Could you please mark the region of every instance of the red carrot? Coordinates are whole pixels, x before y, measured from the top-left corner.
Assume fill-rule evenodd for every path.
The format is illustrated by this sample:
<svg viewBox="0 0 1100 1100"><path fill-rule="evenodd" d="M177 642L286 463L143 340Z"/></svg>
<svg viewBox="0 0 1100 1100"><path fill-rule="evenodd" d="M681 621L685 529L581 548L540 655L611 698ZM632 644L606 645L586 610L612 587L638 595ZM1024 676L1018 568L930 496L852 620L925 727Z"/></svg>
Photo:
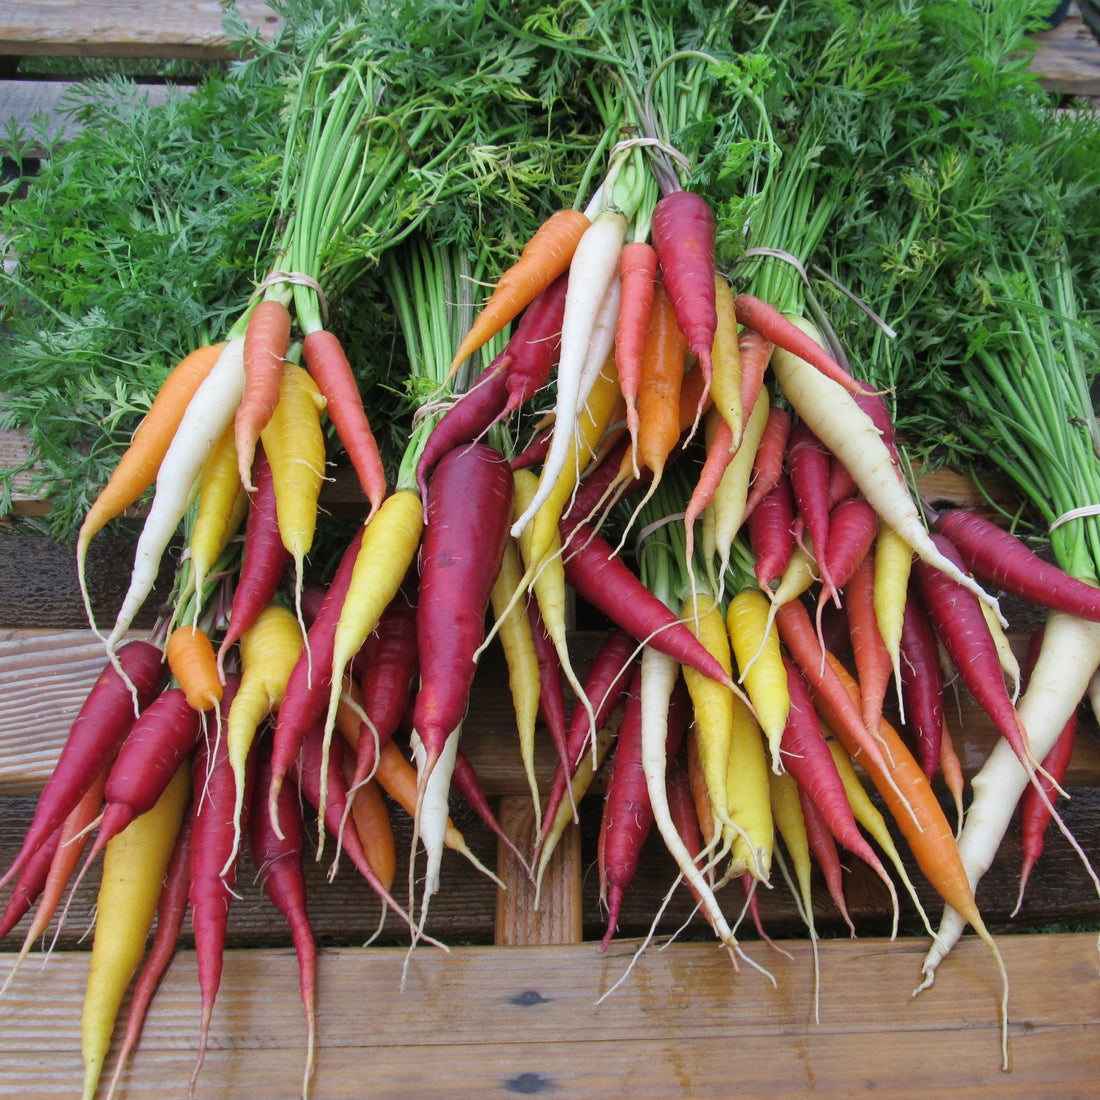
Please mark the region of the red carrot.
<svg viewBox="0 0 1100 1100"><path fill-rule="evenodd" d="M851 933L855 937L855 928L848 912L843 890L842 869L835 841L820 811L805 791L799 786L799 798L810 848L822 872L829 893Z"/></svg>
<svg viewBox="0 0 1100 1100"><path fill-rule="evenodd" d="M789 657L784 656L791 701L787 723L781 739L781 753L783 762L809 800L816 807L834 838L848 850L868 864L886 885L896 909L897 901L895 889L884 866L859 829L841 778L820 726L807 685L799 669Z"/></svg>
<svg viewBox="0 0 1100 1100"><path fill-rule="evenodd" d="M1073 753L1076 738L1078 711L1074 710L1061 731L1052 748L1043 759L1040 784L1047 797L1041 797L1040 792L1034 785L1028 787L1020 797L1018 809L1022 856L1019 893L1013 916L1020 910L1030 875L1045 847L1045 833L1052 818L1052 805L1057 796L1056 784L1061 784L1067 772ZM1033 633L1030 639L1022 679L1022 690L1026 689L1026 682L1036 661L1044 632L1041 627Z"/></svg>
<svg viewBox="0 0 1100 1100"><path fill-rule="evenodd" d="M658 256L663 281L673 305L679 327L687 341L689 351L696 357L706 381L704 396L708 392L712 372L711 353L718 322L715 291L715 219L709 203L700 195L690 191L679 190L665 194L656 203L652 219L652 242Z"/></svg>
<svg viewBox="0 0 1100 1100"><path fill-rule="evenodd" d="M157 909L156 927L153 940L133 987L125 1032L106 1099L111 1100L117 1089L130 1054L139 1041L152 999L174 955L188 905L193 812L185 816L166 874Z"/></svg>
<svg viewBox="0 0 1100 1100"><path fill-rule="evenodd" d="M417 645L421 669L421 682L414 705L414 727L426 751L424 777L430 774L449 735L458 728L465 714L476 664L474 656L484 637L486 609L503 554L511 520L514 482L506 460L494 448L481 444L449 452L436 466L426 499L417 620Z"/></svg>
<svg viewBox="0 0 1100 1100"><path fill-rule="evenodd" d="M656 250L647 241L632 241L625 245L620 256L620 280L622 296L615 337L615 356L620 386L626 405L628 430L632 439L636 440L638 432L637 394L641 368L641 359L657 275L658 261Z"/></svg>
<svg viewBox="0 0 1100 1100"><path fill-rule="evenodd" d="M552 420L549 424L539 427L528 446L511 457L509 461L510 469L515 470L528 468L542 464L545 460L554 432L554 424Z"/></svg>
<svg viewBox="0 0 1100 1100"><path fill-rule="evenodd" d="M760 299L746 293L740 293L735 298L736 315L739 323L753 329L778 347L785 349L811 365L853 394L868 392L865 386L854 379L830 354L774 307Z"/></svg>
<svg viewBox="0 0 1100 1100"><path fill-rule="evenodd" d="M524 405L546 386L560 351L562 326L569 273L563 273L535 298L526 308L506 349L512 360L506 379L506 386L509 396L501 415L502 419Z"/></svg>
<svg viewBox="0 0 1100 1100"><path fill-rule="evenodd" d="M940 750L944 719L944 681L937 640L927 610L914 585L910 585L903 620L901 642L901 689L907 727L913 734L917 757L923 773L930 780L940 767Z"/></svg>
<svg viewBox="0 0 1100 1100"><path fill-rule="evenodd" d="M606 724L611 713L621 701L633 675L634 659L637 646L635 640L625 631L612 628L605 637L593 661L583 684L585 694L592 704L597 729ZM561 800L565 795L580 759L586 754L592 734L589 715L581 704L577 704L572 711L567 736L567 748L564 762L558 764L543 815L543 840L549 834Z"/></svg>
<svg viewBox="0 0 1100 1100"><path fill-rule="evenodd" d="M257 450L253 466L255 490L250 499L241 567L234 590L229 617L217 654L219 672L224 677L225 659L231 647L254 622L259 613L269 604L285 575L291 556L283 544L278 525L274 489L270 465L261 445Z"/></svg>
<svg viewBox="0 0 1100 1100"><path fill-rule="evenodd" d="M263 891L287 921L298 962L300 993L307 1025L307 1052L301 1095L307 1098L313 1073L316 1026L316 947L307 909L306 886L303 865L304 830L296 785L291 783L281 786L277 803L278 832L273 828L266 800L270 782L270 757L265 751L259 755L253 805L250 812L249 838L252 863L257 868Z"/></svg>
<svg viewBox="0 0 1100 1100"><path fill-rule="evenodd" d="M305 646L289 677L285 693L277 715L271 751L272 800L314 724L325 716L329 700L335 632L365 528L361 524L345 550L316 617L307 632Z"/></svg>
<svg viewBox="0 0 1100 1100"><path fill-rule="evenodd" d="M458 749L452 774L452 781L454 789L490 831L508 848L523 867L530 872L530 865L502 827L490 804L475 770L468 758Z"/></svg>
<svg viewBox="0 0 1100 1100"><path fill-rule="evenodd" d="M871 505L863 497L849 497L836 504L829 513L829 532L826 553L829 575L838 590L847 585L873 545L878 529L878 517Z"/></svg>
<svg viewBox="0 0 1100 1100"><path fill-rule="evenodd" d="M188 896L191 909L201 1006L198 1051L189 1084L189 1097L193 1095L206 1053L211 1021L222 973L227 921L237 874L237 860L233 856L236 783L229 759L224 726L229 708L240 684L240 678L231 674L227 679L223 703L221 735L210 744L201 742L193 762L193 786L196 809L193 816ZM249 754L246 789L251 793L256 757L254 752ZM251 803L246 796L245 807Z"/></svg>
<svg viewBox="0 0 1100 1100"><path fill-rule="evenodd" d="M936 518L933 529L950 540L958 556L978 579L1037 605L1100 622L1100 589L1068 574L1056 565L1045 561L1031 550L1015 535L987 519L964 509L956 508L941 512Z"/></svg>
<svg viewBox="0 0 1100 1100"><path fill-rule="evenodd" d="M777 483L783 470L792 424L790 414L784 407L772 405L769 410L769 414L754 461L752 482L745 506L745 515L749 517L763 498Z"/></svg>
<svg viewBox="0 0 1100 1100"><path fill-rule="evenodd" d="M62 826L58 826L26 862L14 885L12 893L0 917L0 939L4 938L19 922L42 893L47 881L52 863L61 841Z"/></svg>
<svg viewBox="0 0 1100 1100"><path fill-rule="evenodd" d="M813 554L820 572L823 586L822 599L831 599L836 595L837 588L829 571L829 513L827 507L827 489L830 454L805 422L801 421L792 426L787 449L787 462L791 487L797 507L797 517L805 526L813 545Z"/></svg>
<svg viewBox="0 0 1100 1100"><path fill-rule="evenodd" d="M539 712L561 761L568 759L567 736L567 724L561 665L559 654L545 626L536 600L528 600L527 607L539 669Z"/></svg>
<svg viewBox="0 0 1100 1100"><path fill-rule="evenodd" d="M59 828L101 771L105 763L114 758L133 725L135 718L135 698L130 685L136 690L137 709L145 709L167 682L168 670L159 647L143 640L136 640L122 646L115 654L128 682L110 662L98 677L72 725L57 762L45 784L20 851L0 880L0 888L18 874L37 849Z"/></svg>
<svg viewBox="0 0 1100 1100"><path fill-rule="evenodd" d="M308 370L327 401L327 412L339 438L357 473L361 487L369 503L372 515L381 504L386 494L386 477L379 450L367 417L353 372L338 338L332 332L322 329L307 334L302 343L302 354Z"/></svg>
<svg viewBox="0 0 1100 1100"><path fill-rule="evenodd" d="M747 528L754 557L754 572L761 589L769 588L773 580L781 576L789 564L794 544L793 531L795 508L789 481L785 474L781 474L773 489L763 496L758 505L747 517Z"/></svg>
<svg viewBox="0 0 1100 1100"><path fill-rule="evenodd" d="M686 625L657 597L647 589L607 542L584 524L565 521L562 525L563 554L567 579L580 597L636 639L696 669L703 674L737 691L732 680Z"/></svg>
<svg viewBox="0 0 1100 1100"><path fill-rule="evenodd" d="M387 607L362 649L362 670L357 678L368 722L361 728L356 750L356 760L350 788L354 790L374 771L378 753L398 730L412 696L418 665L416 642L416 593L414 585L406 583Z"/></svg>
<svg viewBox="0 0 1100 1100"><path fill-rule="evenodd" d="M635 876L645 841L650 831L654 817L642 762L640 665L627 695L626 707L620 727L605 796L599 843L600 897L608 905L607 930L598 951L605 952L616 930L624 894ZM673 758L679 750L690 718L690 699L682 692L674 692L670 698L666 752L668 759Z"/></svg>
<svg viewBox="0 0 1100 1100"><path fill-rule="evenodd" d="M952 578L918 558L913 564L913 574L935 630L962 681L1011 747L1029 775L1033 775L1035 762L1031 758L1027 735L1009 695L994 640L976 597ZM950 540L943 534L933 533L931 539L945 558L965 571L965 563Z"/></svg>

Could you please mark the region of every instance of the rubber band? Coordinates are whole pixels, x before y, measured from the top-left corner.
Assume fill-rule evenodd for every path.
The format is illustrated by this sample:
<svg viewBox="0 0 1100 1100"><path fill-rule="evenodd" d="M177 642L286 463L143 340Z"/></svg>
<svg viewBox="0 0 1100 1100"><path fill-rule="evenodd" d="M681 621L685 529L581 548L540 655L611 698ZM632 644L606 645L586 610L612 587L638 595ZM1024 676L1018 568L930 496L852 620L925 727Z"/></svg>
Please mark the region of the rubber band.
<svg viewBox="0 0 1100 1100"><path fill-rule="evenodd" d="M669 156L683 167L685 171L690 171L692 166L689 158L678 149L654 137L636 137L621 140L613 147L609 155L609 160L614 159L618 153L638 146L654 147Z"/></svg>
<svg viewBox="0 0 1100 1100"><path fill-rule="evenodd" d="M1074 519L1095 515L1100 515L1100 504L1091 504L1067 511L1053 521L1048 528L1048 532L1052 532L1058 527Z"/></svg>
<svg viewBox="0 0 1100 1100"><path fill-rule="evenodd" d="M328 306L326 296L319 282L315 278L305 273L288 271L277 269L271 272L256 286L253 296L260 292L269 286L281 283L306 286L314 291L318 298L323 321L327 327L328 321Z"/></svg>

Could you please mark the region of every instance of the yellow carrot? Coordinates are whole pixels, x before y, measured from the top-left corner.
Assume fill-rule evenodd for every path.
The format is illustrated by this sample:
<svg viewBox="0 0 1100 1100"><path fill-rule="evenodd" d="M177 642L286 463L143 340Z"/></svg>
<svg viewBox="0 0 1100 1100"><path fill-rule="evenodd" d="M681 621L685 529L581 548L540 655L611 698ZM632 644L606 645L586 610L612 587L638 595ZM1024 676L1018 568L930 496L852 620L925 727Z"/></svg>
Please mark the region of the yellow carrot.
<svg viewBox="0 0 1100 1100"><path fill-rule="evenodd" d="M516 604L511 599L521 579L523 568L515 540L510 537L505 546L501 567L491 593L491 601L495 617L500 621L499 636L507 663L509 684L516 720L522 761L533 801L536 819L536 833L541 830L541 802L535 770L535 736L539 710L540 672L530 619L526 607L526 601Z"/></svg>
<svg viewBox="0 0 1100 1100"><path fill-rule="evenodd" d="M900 655L903 620L913 556L913 550L892 527L880 521L875 547L874 597L873 601L878 629L891 659L897 695L901 699L901 674Z"/></svg>
<svg viewBox="0 0 1100 1100"><path fill-rule="evenodd" d="M222 874L228 869L236 858L240 842L247 759L259 727L267 716L277 710L285 694L289 678L302 650L304 636L296 616L289 610L277 604L271 604L260 613L256 620L242 635L240 641L241 677L239 686L230 705L226 721L227 754L235 782L235 804L233 814L234 839L232 849Z"/></svg>
<svg viewBox="0 0 1100 1100"><path fill-rule="evenodd" d="M191 763L183 763L153 808L138 817L107 844L97 902L95 930L83 1009L81 1030L84 1067L83 1100L93 1100L111 1040L120 1005L134 973L143 956L146 940L154 919L164 877L191 797Z"/></svg>
<svg viewBox="0 0 1100 1100"><path fill-rule="evenodd" d="M784 771L780 755L780 744L786 724L790 705L787 677L781 653L778 632L771 621L769 600L759 588L748 587L735 594L727 607L726 622L736 664L759 723L767 739L773 771Z"/></svg>
<svg viewBox="0 0 1100 1100"><path fill-rule="evenodd" d="M742 396L742 376L738 338L738 326L735 314L734 297L726 277L716 273L715 282L717 315L718 321L712 352L712 366L711 395L714 406L731 430L731 452L740 445L744 424Z"/></svg>
<svg viewBox="0 0 1100 1100"><path fill-rule="evenodd" d="M760 724L740 698L734 696L729 759L727 767L726 791L730 817L740 828L739 832L726 831L724 838L730 849L730 861L726 874L735 878L747 872L766 885L769 881L774 842L774 831L768 779L768 758Z"/></svg>
<svg viewBox="0 0 1100 1100"><path fill-rule="evenodd" d="M260 438L271 469L280 537L296 568L295 602L301 622L300 602L304 559L312 545L317 519L317 506L325 470L325 441L320 417L327 403L307 370L293 363L286 363L283 368L278 403Z"/></svg>

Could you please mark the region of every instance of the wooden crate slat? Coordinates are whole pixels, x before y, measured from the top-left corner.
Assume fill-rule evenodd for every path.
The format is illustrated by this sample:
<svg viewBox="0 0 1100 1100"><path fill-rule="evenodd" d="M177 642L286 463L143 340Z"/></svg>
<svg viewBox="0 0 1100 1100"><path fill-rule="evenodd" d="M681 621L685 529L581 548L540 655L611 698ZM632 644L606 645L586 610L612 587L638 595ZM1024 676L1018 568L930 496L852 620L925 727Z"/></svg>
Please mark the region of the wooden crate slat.
<svg viewBox="0 0 1100 1100"><path fill-rule="evenodd" d="M16 0L0 8L0 56L43 55L98 57L222 58L230 55L223 32L223 5L216 0L190 0L172 5L152 4L134 0ZM236 6L247 24L269 34L278 29L279 17L263 0L239 0Z"/></svg>
<svg viewBox="0 0 1100 1100"><path fill-rule="evenodd" d="M1035 36L1036 50L1030 65L1030 71L1039 75L1041 84L1049 91L1084 97L1100 97L1100 43L1075 7L1059 26Z"/></svg>
<svg viewBox="0 0 1100 1100"><path fill-rule="evenodd" d="M1094 935L1000 938L1013 992L1009 1029L1010 1073L1000 1070L999 985L989 952L968 937L944 964L934 988L913 999L924 944L839 940L821 943L820 1024L812 1021L813 969L807 942L782 942L788 955L753 952L777 983L744 964L738 974L713 944L682 944L674 951L647 951L625 982L600 1005L594 1003L623 973L635 944L621 944L601 958L593 947L459 948L447 955L418 948L399 993L406 952L401 948L327 951L320 956L318 1060L314 1094L320 1097L469 1097L540 1094L587 1098L729 1097L735 1081L737 1095L849 1097L856 1090L894 1096L1094 1097L1100 1065L1100 992ZM303 1066L304 1034L292 951L237 951L227 959L198 1097L294 1096ZM13 1094L72 1095L80 1082L79 1023L86 958L56 954L44 971L18 977L0 1005L0 1075ZM169 970L125 1079L124 1097L182 1095L192 1068L199 1009L193 953L182 952Z"/></svg>

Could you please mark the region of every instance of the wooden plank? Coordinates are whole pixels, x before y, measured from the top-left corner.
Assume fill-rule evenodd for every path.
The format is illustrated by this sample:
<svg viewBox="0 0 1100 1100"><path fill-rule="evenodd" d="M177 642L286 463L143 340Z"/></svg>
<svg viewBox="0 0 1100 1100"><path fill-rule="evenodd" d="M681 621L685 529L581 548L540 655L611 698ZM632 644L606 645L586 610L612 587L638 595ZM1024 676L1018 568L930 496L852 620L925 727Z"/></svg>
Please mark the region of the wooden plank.
<svg viewBox="0 0 1100 1100"><path fill-rule="evenodd" d="M223 30L223 5L217 0L193 0L172 4L152 4L137 0L14 0L0 7L0 56L43 55L97 57L201 58L218 59L231 56ZM247 25L273 35L281 20L263 0L238 0L236 7Z"/></svg>
<svg viewBox="0 0 1100 1100"><path fill-rule="evenodd" d="M1036 50L1030 65L1030 71L1040 75L1040 83L1049 91L1072 96L1091 97L1100 96L1100 43L1074 6L1074 9L1059 26L1035 36Z"/></svg>
<svg viewBox="0 0 1100 1100"><path fill-rule="evenodd" d="M933 989L913 999L924 943L838 940L820 944L820 1023L813 1022L813 964L807 942L782 942L782 951L751 951L776 982L744 963L738 973L712 944L683 944L644 954L624 982L601 1003L596 1003L625 973L636 944L620 943L603 957L593 947L459 948L446 955L421 947L408 961L404 949L326 950L320 956L316 1096L332 1100L370 1095L373 1099L548 1094L579 1100L727 1097L731 1094L776 1097L849 1097L858 1091L894 1096L1094 1098L1100 1073L1100 990L1093 934L1001 938L1012 994L1009 1027L1010 1072L1000 1069L999 979L985 946L968 937L948 959ZM304 1033L292 952L261 950L232 952L226 962L198 1098L297 1096L304 1056ZM10 1095L75 1095L80 1087L79 1025L86 958L55 954L46 969L21 974L0 1003L0 1077ZM174 962L154 1003L142 1041L124 1077L124 1098L183 1095L194 1061L199 1008L193 954L184 951ZM0 959L2 977L11 956Z"/></svg>

